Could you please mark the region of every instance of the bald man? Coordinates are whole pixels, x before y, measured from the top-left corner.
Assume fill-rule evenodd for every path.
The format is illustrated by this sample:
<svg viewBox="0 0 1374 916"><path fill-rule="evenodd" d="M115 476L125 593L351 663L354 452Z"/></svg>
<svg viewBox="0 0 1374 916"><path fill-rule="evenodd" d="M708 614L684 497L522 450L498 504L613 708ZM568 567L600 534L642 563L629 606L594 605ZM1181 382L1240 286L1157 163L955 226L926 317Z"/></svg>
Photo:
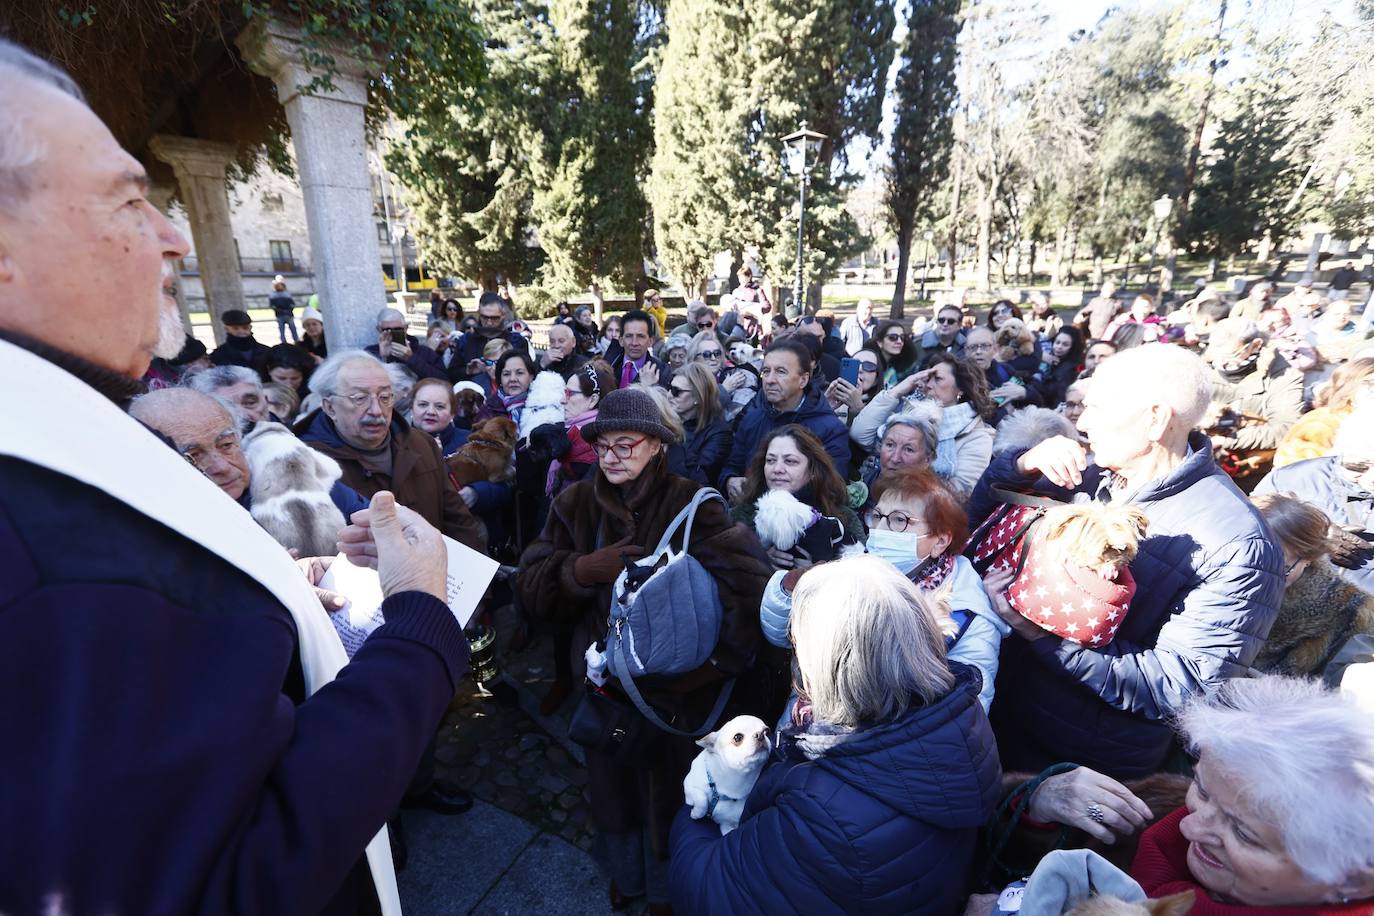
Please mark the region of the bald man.
<svg viewBox="0 0 1374 916"><path fill-rule="evenodd" d="M130 406L130 415L167 439L177 451L227 495L245 508L251 510L251 471L239 431L239 419L224 401L191 388L168 388L151 392L134 399ZM334 483L330 492L331 500L347 520L354 512L367 508L367 500L339 480Z"/></svg>
<svg viewBox="0 0 1374 916"><path fill-rule="evenodd" d="M539 363L541 369L557 372L566 381L579 369L588 362L588 358L578 353L576 335L568 324L555 324L548 331L548 346Z"/></svg>

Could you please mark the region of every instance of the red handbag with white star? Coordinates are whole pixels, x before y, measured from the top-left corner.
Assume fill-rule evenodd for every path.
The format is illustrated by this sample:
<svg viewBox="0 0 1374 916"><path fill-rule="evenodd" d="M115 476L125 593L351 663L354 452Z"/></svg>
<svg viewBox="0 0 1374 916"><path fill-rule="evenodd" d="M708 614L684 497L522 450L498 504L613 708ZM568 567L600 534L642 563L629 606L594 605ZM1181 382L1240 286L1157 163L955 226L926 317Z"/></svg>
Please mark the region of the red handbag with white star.
<svg viewBox="0 0 1374 916"><path fill-rule="evenodd" d="M997 570L1012 570L1014 577L1005 594L1011 607L1029 621L1051 633L1089 647L1101 647L1112 641L1128 609L1137 587L1128 566L1121 566L1113 579L1106 579L1046 544L1045 539L1036 535L1035 528L1048 509L1065 504L1043 497L998 490L994 494L1005 501L970 538L965 552L980 575Z"/></svg>

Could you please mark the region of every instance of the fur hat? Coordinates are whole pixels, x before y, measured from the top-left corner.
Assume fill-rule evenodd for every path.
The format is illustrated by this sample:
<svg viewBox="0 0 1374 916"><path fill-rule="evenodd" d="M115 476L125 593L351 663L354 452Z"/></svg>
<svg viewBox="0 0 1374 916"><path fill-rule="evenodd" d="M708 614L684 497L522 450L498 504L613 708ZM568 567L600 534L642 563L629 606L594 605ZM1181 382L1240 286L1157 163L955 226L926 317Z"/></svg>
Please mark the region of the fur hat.
<svg viewBox="0 0 1374 916"><path fill-rule="evenodd" d="M659 408L651 395L639 388L630 387L609 392L600 402L597 419L585 425L581 430L582 438L588 442L595 442L604 432L636 432L653 436L665 443L677 442L677 436L664 424Z"/></svg>
<svg viewBox="0 0 1374 916"><path fill-rule="evenodd" d="M307 306L302 312L301 317L303 322L314 319L323 322L323 316L319 309L313 306Z"/></svg>

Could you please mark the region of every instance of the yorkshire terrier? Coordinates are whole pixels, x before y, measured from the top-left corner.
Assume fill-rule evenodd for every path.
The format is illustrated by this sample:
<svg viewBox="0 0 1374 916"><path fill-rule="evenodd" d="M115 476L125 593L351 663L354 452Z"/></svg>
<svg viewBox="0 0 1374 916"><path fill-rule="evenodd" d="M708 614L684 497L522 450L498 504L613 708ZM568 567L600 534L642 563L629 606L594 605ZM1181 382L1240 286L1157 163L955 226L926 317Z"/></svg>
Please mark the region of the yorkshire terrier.
<svg viewBox="0 0 1374 916"><path fill-rule="evenodd" d="M514 451L516 440L516 424L507 417L498 416L479 422L472 430L467 440L456 453L447 459L448 468L461 487L477 481L501 483L510 481L514 475Z"/></svg>
<svg viewBox="0 0 1374 916"><path fill-rule="evenodd" d="M1105 580L1115 579L1122 568L1129 565L1135 558L1148 524L1148 518L1142 510L1133 506L1089 502L1081 504L1070 504L1048 510L1036 529L1036 541L1043 540L1047 546L1065 560L1090 570Z"/></svg>

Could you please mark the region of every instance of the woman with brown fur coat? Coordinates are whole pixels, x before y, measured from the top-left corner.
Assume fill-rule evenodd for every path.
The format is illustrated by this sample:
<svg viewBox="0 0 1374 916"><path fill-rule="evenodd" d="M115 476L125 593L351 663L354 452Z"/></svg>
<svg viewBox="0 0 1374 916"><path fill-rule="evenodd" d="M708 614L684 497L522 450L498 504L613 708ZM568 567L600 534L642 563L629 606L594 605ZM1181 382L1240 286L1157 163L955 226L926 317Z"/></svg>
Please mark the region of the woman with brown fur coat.
<svg viewBox="0 0 1374 916"><path fill-rule="evenodd" d="M1279 614L1253 666L1261 672L1293 676L1320 677L1335 655L1355 635L1374 633L1374 597L1340 576L1325 557L1331 548L1329 519L1320 509L1293 496L1267 492L1253 499L1284 549L1287 582Z"/></svg>
<svg viewBox="0 0 1374 916"><path fill-rule="evenodd" d="M674 437L661 420L657 404L638 387L609 392L596 419L583 432L598 447L599 463L594 475L572 485L554 500L543 532L522 556L517 586L523 604L533 616L574 624L573 665L579 676L585 669L584 653L591 641L604 641L612 584L626 556L634 558L652 551L678 512L688 504L701 485L667 471L666 446ZM694 728L704 721L726 680L739 678L721 722L744 711L774 722L787 692L786 668L758 663L762 647L758 608L772 569L759 541L747 526L734 524L720 500L702 504L693 523L689 552L715 579L724 613L719 640L708 661L697 670L678 676L645 676L636 682L648 703L667 716L677 716L680 727ZM682 782L698 749L691 739L663 733L652 762L627 768L592 750L586 752L592 817L598 832L598 856L612 876L611 898L614 909L632 895L647 894L651 905L667 905L668 832L674 816L684 802Z"/></svg>

